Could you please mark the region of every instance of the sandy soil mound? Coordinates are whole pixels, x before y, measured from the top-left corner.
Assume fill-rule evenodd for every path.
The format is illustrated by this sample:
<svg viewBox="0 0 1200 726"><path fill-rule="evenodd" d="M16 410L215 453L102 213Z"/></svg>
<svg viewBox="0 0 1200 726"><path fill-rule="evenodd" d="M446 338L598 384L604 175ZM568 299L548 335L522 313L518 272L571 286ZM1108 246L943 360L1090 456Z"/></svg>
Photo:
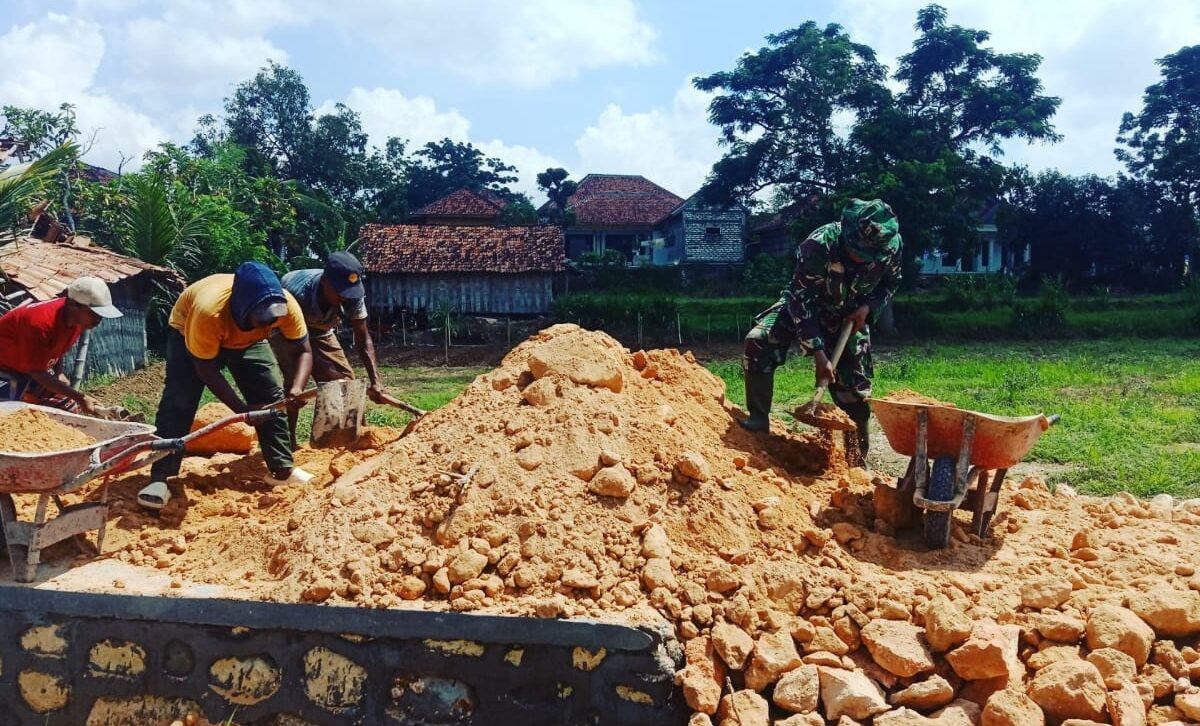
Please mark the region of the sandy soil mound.
<svg viewBox="0 0 1200 726"><path fill-rule="evenodd" d="M166 569L179 579L222 584L240 596L295 601L670 622L685 645L687 668L679 675L689 706L724 723L1004 724L1058 723L1071 718L1125 724L1200 720L1200 577L1200 500L1079 497L1064 488L1052 494L1039 480L1005 483L991 537L968 535L969 516L957 513L950 548L930 553L920 543L917 517L886 480L846 467L838 450L818 434L788 434L777 421L770 436L743 433L719 381L687 355L672 351L629 352L605 335L560 324L524 342L450 403L423 419L409 436L389 444L381 437L357 452L299 452L300 464L325 473L312 489L269 491L248 482L255 459L215 459L216 473L189 458L188 492L157 521L119 503L113 556ZM117 500L131 496L133 481L117 483Z"/></svg>
<svg viewBox="0 0 1200 726"><path fill-rule="evenodd" d="M59 451L88 446L95 443L95 439L83 431L60 423L42 411L30 409L21 409L15 412L7 414L0 414L0 449L16 452L31 453L39 453Z"/></svg>

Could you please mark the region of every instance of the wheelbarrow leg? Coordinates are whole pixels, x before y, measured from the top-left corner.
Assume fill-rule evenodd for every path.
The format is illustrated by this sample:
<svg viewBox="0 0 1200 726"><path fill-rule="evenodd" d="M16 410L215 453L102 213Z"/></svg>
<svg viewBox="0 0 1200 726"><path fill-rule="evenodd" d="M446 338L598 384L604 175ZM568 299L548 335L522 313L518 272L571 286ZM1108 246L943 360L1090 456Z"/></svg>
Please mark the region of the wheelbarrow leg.
<svg viewBox="0 0 1200 726"><path fill-rule="evenodd" d="M1002 469L996 471L989 487L987 477L988 472L981 471L977 488L977 496L972 524L972 531L981 538L987 537L990 527L998 506L1000 490L1008 469Z"/></svg>

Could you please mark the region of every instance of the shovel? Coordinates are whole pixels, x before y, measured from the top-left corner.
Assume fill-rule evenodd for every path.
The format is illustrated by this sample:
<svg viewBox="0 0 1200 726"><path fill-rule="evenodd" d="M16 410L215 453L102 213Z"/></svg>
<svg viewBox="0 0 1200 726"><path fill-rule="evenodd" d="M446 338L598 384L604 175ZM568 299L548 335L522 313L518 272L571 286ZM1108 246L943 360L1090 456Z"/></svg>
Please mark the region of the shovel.
<svg viewBox="0 0 1200 726"><path fill-rule="evenodd" d="M796 419L802 422L815 427L833 430L849 431L857 428L845 413L835 408L827 412L818 411L818 406L828 387L830 380L824 380L819 383L811 400L803 406L796 409L793 414ZM847 320L843 325L831 359L831 367L835 370L849 338L853 325L852 321Z"/></svg>
<svg viewBox="0 0 1200 726"><path fill-rule="evenodd" d="M411 432L420 418L426 415L427 411L385 393L381 397L383 403L400 409L410 413L413 417L407 424L401 435L401 438Z"/></svg>
<svg viewBox="0 0 1200 726"><path fill-rule="evenodd" d="M356 379L344 379L317 384L310 443L315 448L335 448L351 446L360 438L366 405L367 381Z"/></svg>

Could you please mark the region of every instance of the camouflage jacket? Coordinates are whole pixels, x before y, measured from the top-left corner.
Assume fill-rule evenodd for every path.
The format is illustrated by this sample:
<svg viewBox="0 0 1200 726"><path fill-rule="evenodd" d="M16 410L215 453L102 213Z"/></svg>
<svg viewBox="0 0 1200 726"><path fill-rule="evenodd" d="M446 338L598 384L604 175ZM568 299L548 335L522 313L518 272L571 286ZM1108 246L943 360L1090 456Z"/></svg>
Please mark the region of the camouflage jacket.
<svg viewBox="0 0 1200 726"><path fill-rule="evenodd" d="M888 302L898 287L901 276L901 257L899 244L896 252L878 261L870 261L857 264L849 259L839 241L841 222L835 222L818 227L798 246L793 277L783 297L786 310L796 330L799 344L806 350L824 350L823 333L838 330L844 317L866 303L874 314Z"/></svg>

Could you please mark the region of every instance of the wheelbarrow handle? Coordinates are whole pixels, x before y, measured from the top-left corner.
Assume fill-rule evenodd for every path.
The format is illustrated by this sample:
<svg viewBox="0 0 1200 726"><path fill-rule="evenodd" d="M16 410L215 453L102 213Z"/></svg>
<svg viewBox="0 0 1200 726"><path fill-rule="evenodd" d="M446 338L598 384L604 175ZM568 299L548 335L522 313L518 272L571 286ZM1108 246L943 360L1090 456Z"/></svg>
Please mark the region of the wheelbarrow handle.
<svg viewBox="0 0 1200 726"><path fill-rule="evenodd" d="M1060 414L1053 414L1045 418L1047 422L1046 427L1048 428L1060 422L1061 418Z"/></svg>

